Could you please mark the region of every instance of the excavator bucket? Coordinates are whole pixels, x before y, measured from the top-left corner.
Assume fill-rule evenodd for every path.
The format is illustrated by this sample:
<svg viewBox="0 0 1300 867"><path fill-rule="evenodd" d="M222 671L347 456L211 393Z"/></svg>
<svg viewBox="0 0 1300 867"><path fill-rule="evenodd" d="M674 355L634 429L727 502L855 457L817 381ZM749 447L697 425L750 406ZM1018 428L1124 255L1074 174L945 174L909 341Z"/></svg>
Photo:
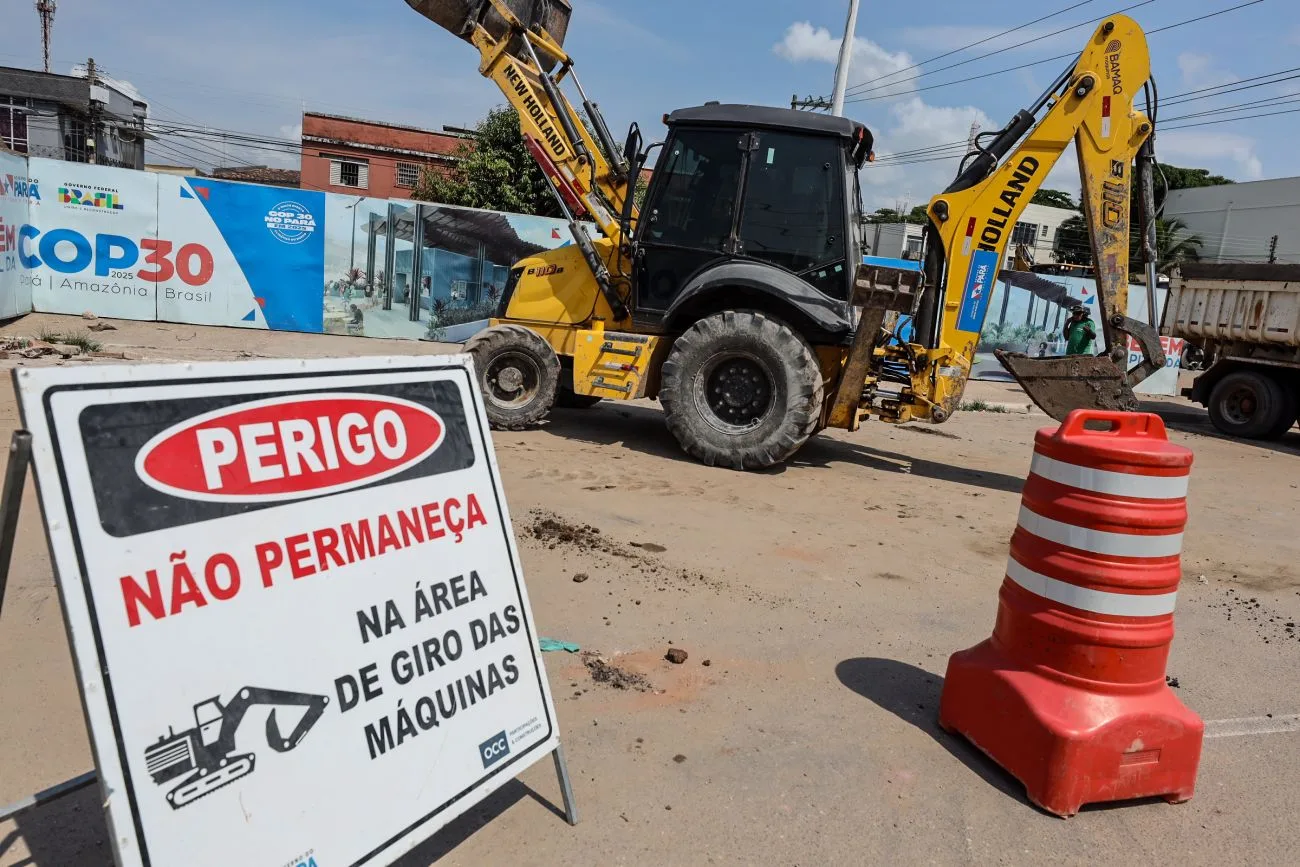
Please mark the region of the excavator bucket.
<svg viewBox="0 0 1300 867"><path fill-rule="evenodd" d="M474 24L479 23L496 39L500 39L508 33L510 26L490 0L407 0L408 5L425 17L462 39L469 41L474 31ZM496 0L501 5L508 9L525 27L540 26L558 46L563 47L572 10L570 0ZM543 56L540 60L550 68L558 58ZM514 54L516 46L512 46L510 53Z"/></svg>
<svg viewBox="0 0 1300 867"><path fill-rule="evenodd" d="M995 354L1001 364L1016 380L1035 403L1052 418L1062 422L1072 410L1083 408L1118 411L1137 411L1138 402L1125 373L1109 356L1072 356L1052 358L1034 358L1021 353L1014 353L997 350Z"/></svg>

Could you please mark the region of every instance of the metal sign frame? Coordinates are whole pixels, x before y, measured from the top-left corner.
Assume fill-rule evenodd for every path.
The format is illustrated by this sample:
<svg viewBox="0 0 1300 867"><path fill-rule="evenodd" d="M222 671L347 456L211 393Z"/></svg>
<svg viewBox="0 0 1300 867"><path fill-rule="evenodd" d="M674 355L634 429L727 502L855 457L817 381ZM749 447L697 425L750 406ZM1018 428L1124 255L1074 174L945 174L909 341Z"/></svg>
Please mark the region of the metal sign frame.
<svg viewBox="0 0 1300 867"><path fill-rule="evenodd" d="M104 801L110 805L115 797L119 803L132 793L113 789L123 786L118 755L101 755L104 721L96 711L104 711L104 683L96 676L104 672L88 671L78 658L77 674L99 772L93 771L53 787L0 810L0 820L11 818L85 786L98 778L104 791ZM412 365L426 369L458 367L465 372L468 384L466 404L473 404L468 420L471 428L478 422L482 445L502 514L507 547L522 592L522 577L512 531L500 489L500 478L479 393L473 386L472 368L467 358L442 356L425 359L421 362L408 358L358 360L344 359L313 362L313 367L319 375L341 370L355 373L390 372L396 369L410 369ZM523 768L545 756L545 751L520 765L514 757L491 773L487 773L471 788L458 794L444 805L376 848L362 859L395 857L398 843L408 843L425 828L434 833L498 787L516 776ZM5 480L0 497L0 606L2 606L28 464L33 464L33 435L25 429L13 434ZM67 569L67 548L60 552L56 540L66 546L73 543L67 521L70 515L50 521L48 504L43 501L47 536L50 542L58 589L62 600L65 593L65 580L79 581L85 579L86 567L78 554L78 570ZM216 373L253 366L267 367L277 371L270 379L282 380L289 376L304 376L303 362L270 362L272 363L186 365L187 371L181 381L201 381L203 373ZM577 823L577 812L563 751L558 739L558 732L554 732L549 742L564 805L564 814L571 825ZM120 386L150 382L149 376L164 377L177 370L175 365L117 366L122 373ZM111 805L108 817L115 856L120 864L139 864L141 860L138 852L123 853L119 848L119 836L112 827L114 819ZM526 616L527 635L532 644L545 701L551 703L535 646L536 640L530 616ZM78 656L65 600L65 619L75 660ZM60 489L67 498L66 480L59 478L46 483L51 490ZM139 840L142 834L136 809L133 803L130 814ZM109 760L116 774L104 775L105 759ZM53 443L45 447L47 461L54 456ZM36 443L36 463L40 463L41 444ZM514 769L504 776L499 772L514 763ZM15 370L15 381L27 371ZM112 785L114 775L118 777L117 787ZM554 726L553 707L549 711ZM118 805L117 811L120 816L123 808ZM525 758L527 753L521 753L518 758ZM525 612L528 604L524 595Z"/></svg>

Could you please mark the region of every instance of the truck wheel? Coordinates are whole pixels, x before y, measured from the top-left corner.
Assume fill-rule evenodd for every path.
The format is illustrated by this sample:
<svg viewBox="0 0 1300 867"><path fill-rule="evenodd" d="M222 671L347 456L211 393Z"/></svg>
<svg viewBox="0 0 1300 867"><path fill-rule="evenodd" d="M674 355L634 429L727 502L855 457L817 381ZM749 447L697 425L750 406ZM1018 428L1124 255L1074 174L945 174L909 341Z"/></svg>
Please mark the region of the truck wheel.
<svg viewBox="0 0 1300 867"><path fill-rule="evenodd" d="M476 376L490 424L495 429L520 430L540 422L554 404L560 368L559 360L553 348L536 332L518 325L500 325L483 330L466 342L465 349L473 357Z"/></svg>
<svg viewBox="0 0 1300 867"><path fill-rule="evenodd" d="M685 451L707 465L744 469L761 469L781 463L795 453L814 433L819 423L823 399L823 380L816 356L806 340L783 323L760 312L727 311L701 319L676 340L662 368L662 384L659 396L665 410L668 427Z"/></svg>
<svg viewBox="0 0 1300 867"><path fill-rule="evenodd" d="M1248 370L1227 374L1212 388L1208 408L1211 422L1221 433L1244 438L1258 438L1266 436L1279 424L1288 405L1283 389L1273 378L1260 372Z"/></svg>
<svg viewBox="0 0 1300 867"><path fill-rule="evenodd" d="M1276 424L1266 432L1265 437L1271 439L1278 439L1285 435L1297 421L1297 417L1300 413L1300 394L1292 383L1288 382L1275 380L1281 395L1281 409Z"/></svg>

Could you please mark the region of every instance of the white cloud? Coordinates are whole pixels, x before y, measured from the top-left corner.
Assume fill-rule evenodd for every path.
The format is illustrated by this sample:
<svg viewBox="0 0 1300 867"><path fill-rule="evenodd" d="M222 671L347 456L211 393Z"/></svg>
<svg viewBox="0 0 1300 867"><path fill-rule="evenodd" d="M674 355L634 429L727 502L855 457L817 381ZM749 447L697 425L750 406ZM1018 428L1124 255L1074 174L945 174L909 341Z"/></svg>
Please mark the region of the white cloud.
<svg viewBox="0 0 1300 867"><path fill-rule="evenodd" d="M915 76L915 71L901 72L912 66L914 61L907 52L890 52L870 40L858 37L854 39L851 59L849 80L851 85L886 79L882 84L901 85L889 95L910 90L910 82ZM772 48L778 56L793 62L813 61L836 64L842 39L823 27L816 27L805 21L791 24L781 41Z"/></svg>
<svg viewBox="0 0 1300 867"><path fill-rule="evenodd" d="M1233 133L1176 130L1162 133L1157 137L1157 148L1162 161L1181 164L1182 160L1198 167L1205 167L1240 180L1256 180L1263 177L1263 165L1256 152L1256 143L1254 139Z"/></svg>
<svg viewBox="0 0 1300 867"><path fill-rule="evenodd" d="M1213 57L1193 52L1181 52L1177 58L1183 86L1190 89L1210 88L1236 81L1238 76L1218 68Z"/></svg>

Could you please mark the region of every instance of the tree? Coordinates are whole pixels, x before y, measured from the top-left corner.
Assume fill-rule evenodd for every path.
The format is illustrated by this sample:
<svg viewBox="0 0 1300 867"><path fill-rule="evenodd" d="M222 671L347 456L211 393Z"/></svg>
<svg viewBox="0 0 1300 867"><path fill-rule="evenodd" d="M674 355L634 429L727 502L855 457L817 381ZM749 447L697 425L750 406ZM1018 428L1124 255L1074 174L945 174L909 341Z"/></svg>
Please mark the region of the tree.
<svg viewBox="0 0 1300 867"><path fill-rule="evenodd" d="M906 222L921 225L925 225L929 222L928 209L928 205L916 205L909 213L906 218Z"/></svg>
<svg viewBox="0 0 1300 867"><path fill-rule="evenodd" d="M1078 210L1078 206L1067 192L1052 189L1040 188L1031 199L1031 204L1035 204L1072 210Z"/></svg>
<svg viewBox="0 0 1300 867"><path fill-rule="evenodd" d="M880 208L865 217L864 222L871 224L885 224L910 223L923 225L928 222L927 205L917 205L905 214L893 208Z"/></svg>
<svg viewBox="0 0 1300 867"><path fill-rule="evenodd" d="M449 171L444 173L425 167L412 193L413 198L424 201L548 217L562 216L546 179L525 147L516 111L509 107L493 109L478 125L473 140L460 144L455 154L457 161Z"/></svg>
<svg viewBox="0 0 1300 867"><path fill-rule="evenodd" d="M1092 253L1088 228L1082 215L1074 215L1062 222L1058 228L1054 242L1053 251L1057 262L1066 264L1089 265L1092 261Z"/></svg>
<svg viewBox="0 0 1300 867"><path fill-rule="evenodd" d="M867 215L864 219L865 223L876 224L891 224L904 222L905 218L896 209L890 208L880 208L871 214Z"/></svg>
<svg viewBox="0 0 1300 867"><path fill-rule="evenodd" d="M1160 273L1168 274L1175 267L1185 262L1199 260L1203 242L1200 237L1188 231L1186 224L1176 218L1169 219L1158 218L1156 222L1156 247L1157 269Z"/></svg>

